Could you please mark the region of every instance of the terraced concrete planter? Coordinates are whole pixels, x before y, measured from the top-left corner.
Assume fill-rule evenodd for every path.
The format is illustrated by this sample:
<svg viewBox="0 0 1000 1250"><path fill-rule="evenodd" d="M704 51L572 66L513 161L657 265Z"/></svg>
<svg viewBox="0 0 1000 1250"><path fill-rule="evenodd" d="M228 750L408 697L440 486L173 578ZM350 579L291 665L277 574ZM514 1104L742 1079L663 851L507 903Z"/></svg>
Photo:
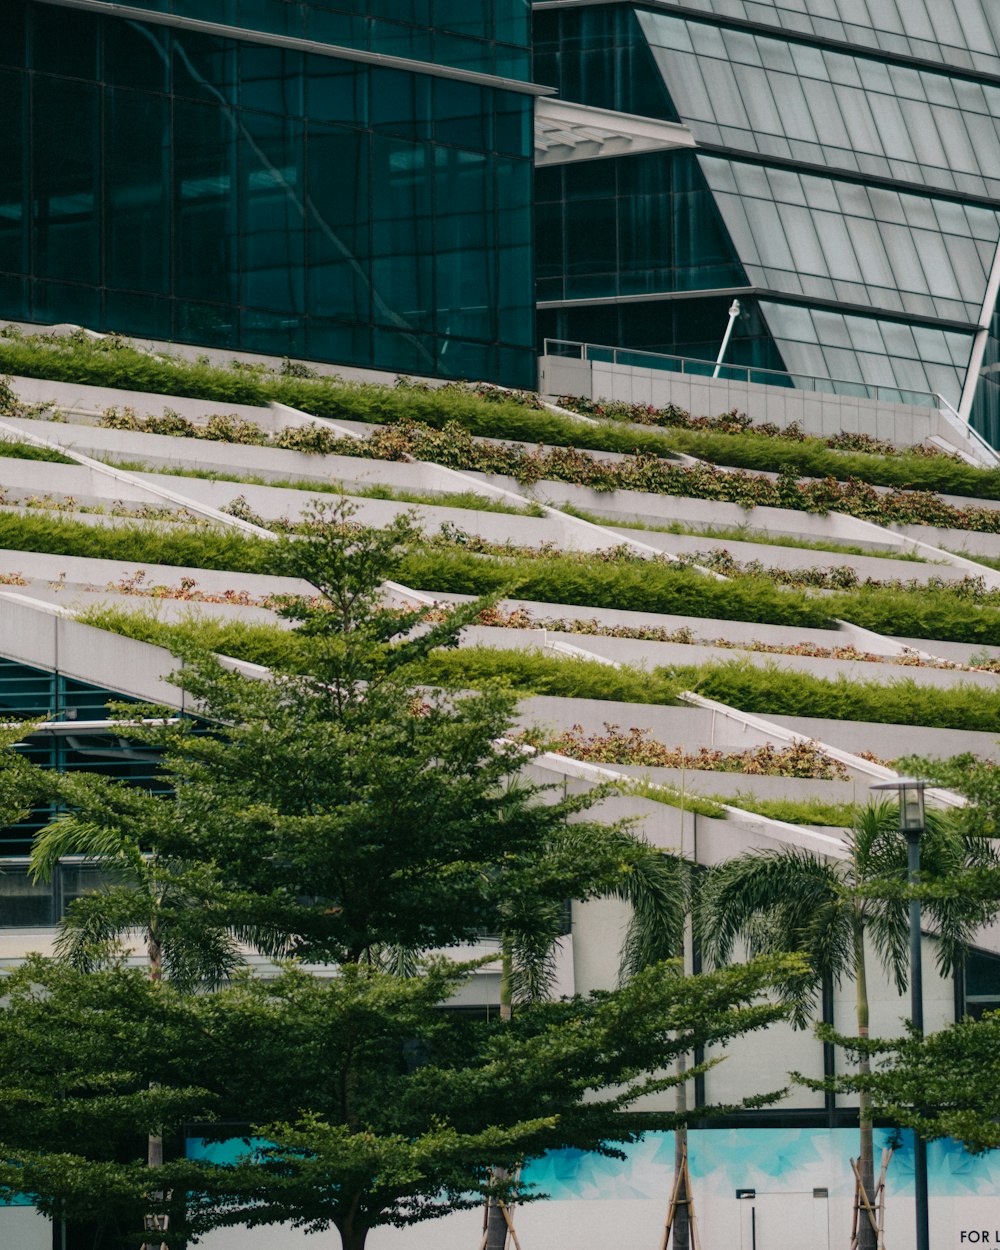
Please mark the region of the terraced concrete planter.
<svg viewBox="0 0 1000 1250"><path fill-rule="evenodd" d="M960 580L967 575L964 569L957 569L946 564L865 556L752 542L752 534L745 541L635 530L624 527L614 527L622 535L639 538L661 551L676 555L692 555L708 551L725 551L740 563L755 561L769 568L788 570L850 568L862 579L926 582L933 579Z"/></svg>
<svg viewBox="0 0 1000 1250"><path fill-rule="evenodd" d="M539 620L567 620L593 621L608 628L661 629L668 631L687 629L699 640L725 639L737 643L759 642L776 645L804 643L825 647L853 645L876 654L897 655L903 650L902 644L847 624L838 630L735 621L726 619L651 613L600 607L510 599L501 601L498 607L504 611L523 609ZM470 602L474 596L442 592L434 596L442 602ZM592 634L574 634L577 645L586 649ZM914 643L918 649L925 645Z"/></svg>
<svg viewBox="0 0 1000 1250"><path fill-rule="evenodd" d="M865 431L900 446L915 445L936 435L961 448L971 447L971 440L962 437L960 429L931 406L905 404L762 383L677 372L669 369L575 359L559 356L542 356L539 361L540 389L551 395L572 395L664 407L674 404L696 415L713 415L737 409L756 423L799 424L806 433L828 438L841 431Z"/></svg>
<svg viewBox="0 0 1000 1250"><path fill-rule="evenodd" d="M689 707L639 704L608 700L574 699L552 696L529 696L520 701L518 724L524 727L534 726L559 730L578 725L588 734L603 732L606 724L615 724L627 729L633 727L648 732L651 737L671 745L683 745L686 749L696 751L700 746L727 751L736 751L764 745L771 740L766 733L736 723L705 709Z"/></svg>
<svg viewBox="0 0 1000 1250"><path fill-rule="evenodd" d="M882 758L890 760L909 754L937 757L945 757L969 752L1000 763L1000 742L995 734L985 732L851 721L837 721L819 718L774 715L767 718L772 722L851 752L874 751Z"/></svg>
<svg viewBox="0 0 1000 1250"><path fill-rule="evenodd" d="M672 643L527 630L472 626L463 633L463 646L483 645L502 650L544 650L546 642L562 642L624 665L646 669L692 666L708 663L722 664L739 659L761 669L800 672L832 680L842 677L855 681L874 681L886 684L910 678L918 685L944 689L966 684L994 691L1000 683L998 674L889 664L737 650L692 644Z"/></svg>
<svg viewBox="0 0 1000 1250"><path fill-rule="evenodd" d="M175 396L160 396L147 392L34 378L15 377L11 381L11 387L17 397L28 405L44 403L76 417L95 418L109 408L131 408L140 416L161 416L166 409L198 422L220 413L233 414L245 420L252 420L262 424L271 419L268 408L234 403L223 400L206 400Z"/></svg>
<svg viewBox="0 0 1000 1250"><path fill-rule="evenodd" d="M797 801L817 800L827 803L867 802L870 779L838 780L820 780L690 768L685 769L631 764L610 764L615 770L627 775L688 791L693 795L734 796L740 793L752 793L760 799L785 799Z"/></svg>
<svg viewBox="0 0 1000 1250"><path fill-rule="evenodd" d="M3 657L34 667L54 672L125 694L171 707L183 707L185 697L178 688L165 680L177 667L177 659L165 650L102 631L23 601L13 592L0 592L0 636L3 640Z"/></svg>

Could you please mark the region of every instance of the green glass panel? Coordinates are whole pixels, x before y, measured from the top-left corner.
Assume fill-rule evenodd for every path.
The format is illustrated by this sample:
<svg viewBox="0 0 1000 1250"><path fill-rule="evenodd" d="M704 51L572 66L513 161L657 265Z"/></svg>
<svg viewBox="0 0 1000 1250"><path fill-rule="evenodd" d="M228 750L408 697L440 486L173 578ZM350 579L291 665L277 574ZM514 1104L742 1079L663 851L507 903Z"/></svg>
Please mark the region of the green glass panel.
<svg viewBox="0 0 1000 1250"><path fill-rule="evenodd" d="M168 28L123 21L103 23L103 79L121 86L129 86L148 91L165 91L169 89L170 60L170 33Z"/></svg>
<svg viewBox="0 0 1000 1250"><path fill-rule="evenodd" d="M747 285L747 280L694 155L681 151L587 161L538 171L539 201L537 208L539 299L566 299L727 288Z"/></svg>
<svg viewBox="0 0 1000 1250"><path fill-rule="evenodd" d="M492 35L493 6L487 3L472 4L465 0L434 0L434 20L436 26L451 32L488 40Z"/></svg>
<svg viewBox="0 0 1000 1250"><path fill-rule="evenodd" d="M489 73L493 71L494 61L492 45L481 41L439 31L434 37L435 61L476 72Z"/></svg>
<svg viewBox="0 0 1000 1250"><path fill-rule="evenodd" d="M495 7L495 37L500 42L513 45L528 46L531 42L531 9L530 0L497 0Z"/></svg>
<svg viewBox="0 0 1000 1250"><path fill-rule="evenodd" d="M242 303L249 307L294 313L303 312L304 292L305 205L302 172L302 126L297 120L243 111L241 120L240 187L238 198L240 235L239 269L242 285Z"/></svg>
<svg viewBox="0 0 1000 1250"><path fill-rule="evenodd" d="M0 106L9 124L0 140L0 315L59 321L202 344L291 354L451 376L475 367L523 378L531 371L531 98L327 57L301 58L284 50L103 17L96 19L98 83L28 71L0 76ZM392 22L422 38L435 18L433 5L393 6L376 15L363 2L304 6L290 7L334 17ZM164 0L159 10L218 21L237 17L233 3ZM473 21L492 32L496 10L491 3ZM447 31L445 37L476 43L477 56L490 40ZM32 110L18 100L22 82L32 91ZM34 244L29 256L24 242L30 210ZM252 20L264 23L268 6L258 5ZM29 186L33 197L26 209L18 200Z"/></svg>
<svg viewBox="0 0 1000 1250"><path fill-rule="evenodd" d="M491 141L491 111L486 91L473 85L448 79L435 79L432 88L434 127L434 139L438 143L479 150L488 149Z"/></svg>
<svg viewBox="0 0 1000 1250"><path fill-rule="evenodd" d="M99 20L96 15L76 10L34 4L31 9L30 47L34 68L39 72L90 80L96 79L98 70L98 48Z"/></svg>
<svg viewBox="0 0 1000 1250"><path fill-rule="evenodd" d="M370 365L372 361L371 326L348 325L326 319L314 318L307 326L307 355L312 358L339 361L349 361L361 366Z"/></svg>
<svg viewBox="0 0 1000 1250"><path fill-rule="evenodd" d="M174 293L183 299L235 302L237 281L236 242L236 148L230 119L222 108L177 100L174 109Z"/></svg>
<svg viewBox="0 0 1000 1250"><path fill-rule="evenodd" d="M446 376L469 380L495 373L496 368L493 348L486 344L479 344L460 339L455 340L439 339L437 342L439 371Z"/></svg>
<svg viewBox="0 0 1000 1250"><path fill-rule="evenodd" d="M5 120L0 127L0 272L27 273L27 238L25 204L26 172L26 114L27 76L16 71L0 70L0 116Z"/></svg>
<svg viewBox="0 0 1000 1250"><path fill-rule="evenodd" d="M279 48L272 48L255 45L242 45L239 50L239 81L240 103L243 108L293 116L301 116L304 109L303 72L303 58L301 53Z"/></svg>
<svg viewBox="0 0 1000 1250"><path fill-rule="evenodd" d="M178 300L174 302L173 315L174 337L183 342L233 348L240 346L238 312L233 306Z"/></svg>
<svg viewBox="0 0 1000 1250"><path fill-rule="evenodd" d="M593 106L675 121L679 118L631 7L621 5L542 10L534 15L534 81L557 88L562 98Z"/></svg>
<svg viewBox="0 0 1000 1250"><path fill-rule="evenodd" d="M230 41L190 32L176 30L171 32L173 88L176 95L217 105L221 103L236 103L238 62L236 45Z"/></svg>
<svg viewBox="0 0 1000 1250"><path fill-rule="evenodd" d="M373 363L376 368L384 368L419 374L436 373L438 364L436 342L432 336L416 334L403 329L393 330L376 326L373 332Z"/></svg>
<svg viewBox="0 0 1000 1250"><path fill-rule="evenodd" d="M511 92L496 92L494 96L496 103L494 118L494 144L498 152L509 156L530 157L532 153L534 106L530 98Z"/></svg>
<svg viewBox="0 0 1000 1250"><path fill-rule="evenodd" d="M314 41L353 48L366 49L369 45L369 24L363 14L347 12L313 9L307 13L306 36Z"/></svg>
<svg viewBox="0 0 1000 1250"><path fill-rule="evenodd" d="M437 243L433 255L438 330L442 333L492 341L497 338L497 308L496 255L479 242L470 237L485 228L485 224L477 222L474 210L437 215L435 227Z"/></svg>
<svg viewBox="0 0 1000 1250"><path fill-rule="evenodd" d="M370 44L380 52L409 60L434 61L435 35L430 29L405 25L395 22L375 19L369 26Z"/></svg>
<svg viewBox="0 0 1000 1250"><path fill-rule="evenodd" d="M305 349L305 322L303 317L248 308L242 313L240 343L245 349L289 356L303 356Z"/></svg>
<svg viewBox="0 0 1000 1250"><path fill-rule="evenodd" d="M0 5L0 66L22 67L26 60L27 5L15 1Z"/></svg>
<svg viewBox="0 0 1000 1250"><path fill-rule="evenodd" d="M366 126L368 119L368 95L369 73L367 67L355 62L337 60L325 57L307 57L305 61L305 81L308 117L312 121L350 121L357 126Z"/></svg>
<svg viewBox="0 0 1000 1250"><path fill-rule="evenodd" d="M378 324L416 331L433 331L435 322L434 290L433 185L433 157L430 148L376 135L372 142L372 244L374 257L372 271L373 317ZM434 360L432 354L424 358L424 368Z"/></svg>
<svg viewBox="0 0 1000 1250"><path fill-rule="evenodd" d="M286 0L240 0L239 9L239 26L277 34L293 36L303 36L305 23L303 6Z"/></svg>
<svg viewBox="0 0 1000 1250"><path fill-rule="evenodd" d="M33 183L32 226L35 272L38 277L96 284L100 277L101 244L99 179L100 171L100 97L97 85L35 75L33 86Z"/></svg>
<svg viewBox="0 0 1000 1250"><path fill-rule="evenodd" d="M445 25L433 10L431 0L369 0L368 11L374 18L390 18L404 23L429 27L434 24Z"/></svg>
<svg viewBox="0 0 1000 1250"><path fill-rule="evenodd" d="M103 326L110 331L143 336L155 339L168 339L173 337L172 320L172 304L169 299L140 293L109 290L105 291Z"/></svg>
<svg viewBox="0 0 1000 1250"><path fill-rule="evenodd" d="M313 316L342 318L354 322L367 322L371 314L370 230L369 213L369 137L362 132L339 128L311 126L308 133L307 160L308 209L307 228L308 267L308 307Z"/></svg>
<svg viewBox="0 0 1000 1250"><path fill-rule="evenodd" d="M432 109L431 104L432 82L429 78L395 70L377 69L370 74L371 122L373 129L381 133L417 140L432 138Z"/></svg>
<svg viewBox="0 0 1000 1250"><path fill-rule="evenodd" d="M28 278L0 273L0 314L16 320L30 320L32 315L30 297L31 284Z"/></svg>
<svg viewBox="0 0 1000 1250"><path fill-rule="evenodd" d="M169 238L161 228L169 213L170 149L170 104L168 98L124 89L109 89L105 96L105 192L105 281L108 286L136 291L167 293L170 282Z"/></svg>

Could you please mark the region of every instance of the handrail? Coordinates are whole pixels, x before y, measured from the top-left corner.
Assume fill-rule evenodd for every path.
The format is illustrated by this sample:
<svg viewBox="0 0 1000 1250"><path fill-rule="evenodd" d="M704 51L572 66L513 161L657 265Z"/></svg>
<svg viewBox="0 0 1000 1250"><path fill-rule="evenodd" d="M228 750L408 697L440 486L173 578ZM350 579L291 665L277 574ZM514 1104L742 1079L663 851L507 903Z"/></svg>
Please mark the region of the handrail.
<svg viewBox="0 0 1000 1250"><path fill-rule="evenodd" d="M562 356L615 364L634 365L641 360L641 367L659 368L690 375L713 377L717 368L721 379L768 385L792 386L801 389L921 406L940 408L947 403L939 394L933 392L774 370L755 366L724 363L720 366L714 361L635 349L556 339L546 338L543 345L544 355Z"/></svg>

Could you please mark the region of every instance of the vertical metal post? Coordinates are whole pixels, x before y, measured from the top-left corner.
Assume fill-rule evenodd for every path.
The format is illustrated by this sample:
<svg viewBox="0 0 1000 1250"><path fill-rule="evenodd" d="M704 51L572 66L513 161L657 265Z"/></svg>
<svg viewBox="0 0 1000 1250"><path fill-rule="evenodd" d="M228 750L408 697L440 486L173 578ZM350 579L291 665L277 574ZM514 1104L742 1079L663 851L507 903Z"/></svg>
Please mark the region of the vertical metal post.
<svg viewBox="0 0 1000 1250"><path fill-rule="evenodd" d="M740 306L739 301L734 299L729 310L729 320L712 376L713 378L717 378L731 337L735 321L740 311Z"/></svg>
<svg viewBox="0 0 1000 1250"><path fill-rule="evenodd" d="M918 1033L923 1034L921 923L921 905L919 897L911 897L909 904L911 982L911 1020ZM914 1137L914 1173L916 1228L916 1250L929 1250L928 1186L927 1177L926 1142L916 1131ZM908 881L912 886L918 882L920 867L920 835L922 830L907 830L908 868Z"/></svg>

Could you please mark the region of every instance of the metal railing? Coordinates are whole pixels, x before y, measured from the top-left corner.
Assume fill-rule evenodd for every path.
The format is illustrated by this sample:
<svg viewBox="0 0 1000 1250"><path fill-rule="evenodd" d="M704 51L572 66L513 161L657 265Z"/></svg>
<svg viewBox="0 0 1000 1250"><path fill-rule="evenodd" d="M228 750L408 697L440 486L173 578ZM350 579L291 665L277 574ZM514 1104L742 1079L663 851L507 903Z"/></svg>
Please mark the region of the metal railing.
<svg viewBox="0 0 1000 1250"><path fill-rule="evenodd" d="M938 393L767 369L744 365L723 363L641 350L546 338L543 347L544 354L631 367L660 369L687 375L806 390L822 393L939 409L945 406L945 402Z"/></svg>

